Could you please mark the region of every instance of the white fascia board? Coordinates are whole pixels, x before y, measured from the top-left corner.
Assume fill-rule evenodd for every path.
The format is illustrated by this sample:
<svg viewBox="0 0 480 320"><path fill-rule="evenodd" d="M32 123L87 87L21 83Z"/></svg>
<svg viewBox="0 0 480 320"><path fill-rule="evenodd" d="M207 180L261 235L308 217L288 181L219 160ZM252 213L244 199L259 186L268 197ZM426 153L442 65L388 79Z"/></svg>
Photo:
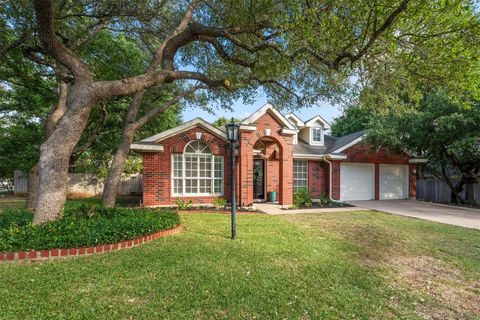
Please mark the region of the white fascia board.
<svg viewBox="0 0 480 320"><path fill-rule="evenodd" d="M291 118L297 123L297 127L300 128L306 125L305 124L298 116L296 116L293 112L289 112L285 117L288 121L290 117Z"/></svg>
<svg viewBox="0 0 480 320"><path fill-rule="evenodd" d="M256 125L251 125L241 124L240 127L240 131L256 131Z"/></svg>
<svg viewBox="0 0 480 320"><path fill-rule="evenodd" d="M163 152L164 150L164 149L163 145L152 145L136 143L132 143L130 147L131 150L145 152Z"/></svg>
<svg viewBox="0 0 480 320"><path fill-rule="evenodd" d="M220 138L224 140L228 140L225 133L217 128L213 126L204 120L200 118L196 118L192 120L173 128L160 133L142 140L139 142L156 142L170 137L180 133L188 130L196 126L201 126L208 131Z"/></svg>
<svg viewBox="0 0 480 320"><path fill-rule="evenodd" d="M326 155L322 154L293 154L293 158L296 159L311 159L320 160Z"/></svg>
<svg viewBox="0 0 480 320"><path fill-rule="evenodd" d="M422 158L411 158L413 159L409 159L409 163L414 164L420 163L424 163L428 162L428 159Z"/></svg>
<svg viewBox="0 0 480 320"><path fill-rule="evenodd" d="M347 155L327 154L293 154L293 158L296 159L312 159L321 160L325 158L325 157L332 160L345 160L347 159Z"/></svg>
<svg viewBox="0 0 480 320"><path fill-rule="evenodd" d="M324 128L326 129L330 129L330 124L324 119L320 116L318 115L313 118L307 121L304 125L307 126L312 126L315 122L319 121L318 122L322 123Z"/></svg>
<svg viewBox="0 0 480 320"><path fill-rule="evenodd" d="M334 160L346 160L348 158L347 155L333 154L329 154L328 153L327 158Z"/></svg>
<svg viewBox="0 0 480 320"><path fill-rule="evenodd" d="M247 125L252 124L259 118L264 114L269 111L273 114L275 118L280 121L283 125L290 129L295 129L294 125L289 122L274 106L268 103L267 103L247 118L241 122L241 124L245 124Z"/></svg>
<svg viewBox="0 0 480 320"><path fill-rule="evenodd" d="M282 128L281 133L285 135L293 135L297 134L298 131L296 129L292 129Z"/></svg>
<svg viewBox="0 0 480 320"><path fill-rule="evenodd" d="M333 153L341 153L341 152L362 141L365 135L362 135L362 136L341 147L340 148L333 151Z"/></svg>

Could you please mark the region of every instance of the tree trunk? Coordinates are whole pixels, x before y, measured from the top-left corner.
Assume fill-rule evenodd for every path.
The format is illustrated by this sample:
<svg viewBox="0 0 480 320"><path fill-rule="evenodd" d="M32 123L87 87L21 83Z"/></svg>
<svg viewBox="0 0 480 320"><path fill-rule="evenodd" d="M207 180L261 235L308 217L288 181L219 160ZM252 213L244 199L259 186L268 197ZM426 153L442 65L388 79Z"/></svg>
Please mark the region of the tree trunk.
<svg viewBox="0 0 480 320"><path fill-rule="evenodd" d="M122 134L122 138L111 164L107 179L105 183L102 199L102 202L105 207L113 207L115 204L118 187L120 183L126 160L134 135L136 131L136 125L130 124L125 126L124 130Z"/></svg>
<svg viewBox="0 0 480 320"><path fill-rule="evenodd" d="M33 211L35 208L36 202L38 198L38 191L40 182L39 171L39 165L38 163L29 171L28 176L27 202L26 206L27 210Z"/></svg>
<svg viewBox="0 0 480 320"><path fill-rule="evenodd" d="M59 85L58 101L55 106L53 106L47 118L45 129L45 138L48 139L55 129L57 124L63 116L66 110L66 104L68 93L68 86L64 81L60 80ZM37 163L30 171L28 175L27 205L27 209L31 211L35 209L36 202L38 198L38 189L40 184L39 167L39 163Z"/></svg>
<svg viewBox="0 0 480 320"><path fill-rule="evenodd" d="M464 182L463 177L457 182L457 185L453 185L453 184L448 173L446 168L443 165L441 169L441 173L438 177L446 183L450 189L451 193L451 195L450 199L451 203L459 203L463 204L465 203L464 199L460 196L460 193L463 189Z"/></svg>
<svg viewBox="0 0 480 320"><path fill-rule="evenodd" d="M118 188L124 168L127 155L128 155L133 138L137 129L137 126L135 122L136 118L144 97L144 91L135 94L129 106L125 119L125 124L123 129L121 141L110 166L109 172L106 180L102 197L102 204L106 207L112 207L115 205L117 192Z"/></svg>
<svg viewBox="0 0 480 320"><path fill-rule="evenodd" d="M72 152L75 146L78 142L87 124L91 110L95 102L95 98L89 91L88 87L83 87L83 89L73 90L69 97L69 107L51 135L41 146L40 151L39 169L40 183L38 198L35 208L33 224L40 224L45 222L59 219L66 200L68 184L68 176L69 160Z"/></svg>

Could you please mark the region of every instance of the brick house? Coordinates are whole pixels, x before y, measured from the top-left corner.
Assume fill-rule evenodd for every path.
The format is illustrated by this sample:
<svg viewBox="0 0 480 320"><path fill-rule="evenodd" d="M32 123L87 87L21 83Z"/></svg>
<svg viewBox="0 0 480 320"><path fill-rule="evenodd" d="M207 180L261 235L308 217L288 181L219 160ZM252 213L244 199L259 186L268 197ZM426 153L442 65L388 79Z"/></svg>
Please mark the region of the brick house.
<svg viewBox="0 0 480 320"><path fill-rule="evenodd" d="M416 165L417 161L406 153L395 154L382 149L377 150L362 142L366 132L359 132L337 138L324 133L330 126L320 115L304 122L291 112L284 116L273 105L267 104L240 123L240 139L236 153L237 200L241 206L247 206L257 201L268 201L268 191L278 191L277 201L284 206L292 205L294 191L307 186L311 196L315 200L324 195L335 200L378 200L416 197ZM132 144L132 149L143 156L144 175L143 190L143 205L149 206L174 205L178 197L199 204L208 204L218 197L230 198L230 158L229 145L223 128L216 128L199 117L179 126Z"/></svg>

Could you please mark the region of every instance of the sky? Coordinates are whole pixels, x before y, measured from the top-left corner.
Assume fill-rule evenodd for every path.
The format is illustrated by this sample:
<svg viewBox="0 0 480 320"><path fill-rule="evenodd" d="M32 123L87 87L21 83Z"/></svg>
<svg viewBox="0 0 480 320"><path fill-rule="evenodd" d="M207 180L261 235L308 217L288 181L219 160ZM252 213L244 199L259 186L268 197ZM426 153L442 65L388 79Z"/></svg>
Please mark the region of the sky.
<svg viewBox="0 0 480 320"><path fill-rule="evenodd" d="M188 108L183 110L182 118L184 122L191 120L197 117L200 117L209 122L213 122L220 117L232 118L231 117L243 119L247 117L268 102L266 95L259 92L257 101L255 103L247 105L240 100L233 105L234 112L222 109L214 110L215 114L210 113L199 108ZM297 116L304 121L314 117L314 116L319 115L326 120L331 123L333 119L341 115L342 111L340 107L331 105L327 103L322 103L315 107L304 108L294 111ZM290 111L283 111L284 115Z"/></svg>

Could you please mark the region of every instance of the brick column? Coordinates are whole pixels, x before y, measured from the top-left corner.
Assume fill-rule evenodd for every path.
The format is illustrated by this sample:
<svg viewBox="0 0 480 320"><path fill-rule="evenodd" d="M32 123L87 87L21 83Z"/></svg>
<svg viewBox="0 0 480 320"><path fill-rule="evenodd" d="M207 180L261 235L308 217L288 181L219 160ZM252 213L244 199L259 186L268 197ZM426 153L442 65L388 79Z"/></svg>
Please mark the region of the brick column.
<svg viewBox="0 0 480 320"><path fill-rule="evenodd" d="M340 162L338 161L332 161L332 186L330 186L332 189L332 198L335 200L340 200Z"/></svg>
<svg viewBox="0 0 480 320"><path fill-rule="evenodd" d="M416 198L416 164L409 164L409 175L408 173L409 179L409 197L414 198Z"/></svg>
<svg viewBox="0 0 480 320"><path fill-rule="evenodd" d="M291 148L285 148L285 146L281 146L285 149L281 151L280 160L280 178L281 176L280 183L280 204L285 206L289 206L293 204L293 158L290 153L291 153Z"/></svg>
<svg viewBox="0 0 480 320"><path fill-rule="evenodd" d="M379 200L379 165L378 163L375 163L375 169L374 180L374 184L375 200Z"/></svg>
<svg viewBox="0 0 480 320"><path fill-rule="evenodd" d="M239 202L241 206L250 206L253 202L253 146L250 145L250 141L253 133L245 132L241 132L240 136L239 155L239 188Z"/></svg>

